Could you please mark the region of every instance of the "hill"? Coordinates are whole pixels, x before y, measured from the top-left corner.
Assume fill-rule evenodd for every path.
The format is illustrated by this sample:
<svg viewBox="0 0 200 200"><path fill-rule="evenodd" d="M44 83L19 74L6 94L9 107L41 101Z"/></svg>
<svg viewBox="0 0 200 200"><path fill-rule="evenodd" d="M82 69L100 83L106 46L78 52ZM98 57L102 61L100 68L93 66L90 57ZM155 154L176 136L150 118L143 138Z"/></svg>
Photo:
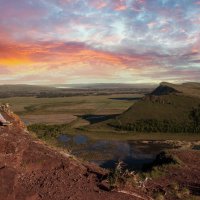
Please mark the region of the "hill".
<svg viewBox="0 0 200 200"><path fill-rule="evenodd" d="M126 111L109 122L108 123L112 126L128 130L138 131L145 132L200 132L199 127L200 125L198 121L196 125L199 128L194 127L194 116L192 116L192 112L198 113L198 107L200 104L200 83L187 83L179 85L172 84L168 83L161 83L154 91L145 97L140 101L137 102Z"/></svg>
<svg viewBox="0 0 200 200"><path fill-rule="evenodd" d="M57 89L52 87L44 86L30 85L21 84L17 85L0 85L0 98L15 97L21 97L36 96L40 95L42 93L47 93L51 92L52 93L57 92Z"/></svg>
<svg viewBox="0 0 200 200"><path fill-rule="evenodd" d="M185 83L181 84L175 84L164 82L162 82L159 87L155 90L154 91L154 92L159 89L163 88L167 88L173 90L177 93L181 93L187 96L198 97L200 97L200 83L190 82ZM165 89L164 89L165 91L167 90Z"/></svg>
<svg viewBox="0 0 200 200"><path fill-rule="evenodd" d="M173 151L169 154L159 154L154 162L145 176L153 178L142 181L137 174L133 173L127 174L127 171L124 173L114 170L113 178L117 178L120 184L111 190L108 181L111 178L109 172L93 164L81 161L69 154L65 151L48 146L41 141L33 137L27 130L25 126L18 116L9 110L6 111L0 107L0 111L6 120L12 123L8 126L0 126L0 192L0 200L62 200L66 199L73 200L101 200L105 199L112 200L142 200L161 199L164 195L166 200L184 199L188 199L194 195L199 195L200 172L199 167L199 160L200 152L195 150ZM176 183L175 187L173 183Z"/></svg>
<svg viewBox="0 0 200 200"><path fill-rule="evenodd" d="M111 191L107 182L108 171L105 170L93 164L82 161L80 161L65 151L48 146L41 141L33 137L27 130L20 118L13 113L0 107L0 112L4 117L4 118L12 123L8 126L0 126L0 200L56 200L54 199L63 200L67 199L74 200L104 200L102 199L116 200L147 199L151 199L139 188L129 188L128 191L121 188L124 192L119 190Z"/></svg>
<svg viewBox="0 0 200 200"><path fill-rule="evenodd" d="M174 86L167 83L163 83L165 82L161 83L159 87L158 87L150 94L151 96L155 95L156 96L167 95L172 93L176 94L174 93L178 93L181 92L177 90Z"/></svg>

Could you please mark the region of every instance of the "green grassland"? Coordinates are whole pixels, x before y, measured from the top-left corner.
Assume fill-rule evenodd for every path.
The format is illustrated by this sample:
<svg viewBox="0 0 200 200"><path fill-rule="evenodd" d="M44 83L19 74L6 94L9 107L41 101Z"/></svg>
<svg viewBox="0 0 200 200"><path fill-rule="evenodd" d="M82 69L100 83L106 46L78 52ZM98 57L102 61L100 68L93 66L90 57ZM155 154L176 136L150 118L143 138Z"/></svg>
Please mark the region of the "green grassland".
<svg viewBox="0 0 200 200"><path fill-rule="evenodd" d="M152 93L136 103L131 106L128 110L124 112L120 115L115 118L108 121L107 124L116 128L136 132L164 132L183 133L181 132L189 133L199 133L200 131L200 84L196 84L192 83L188 84L177 85L166 83L161 83L161 85L155 89Z"/></svg>
<svg viewBox="0 0 200 200"><path fill-rule="evenodd" d="M118 139L122 140L125 139L148 140L168 140L172 139L177 140L196 140L200 139L200 134L182 133L177 133L157 131L158 132L150 131L140 131L136 132L131 130L123 129L119 129L114 126L110 126L110 124L124 125L131 124L138 120L169 120L177 122L186 123L189 119L189 112L200 104L200 99L198 98L199 84L189 84L186 89L187 93L159 95L151 100L147 97L143 98L145 95L140 93L136 94L118 94L96 95L84 95L64 97L50 98L24 97L20 97L4 98L0 99L0 103L9 103L11 106L13 111L20 116L25 123L29 125L34 124L55 125L59 125L61 126L61 132L67 132L73 134L82 133L96 139L101 139L105 138L110 139ZM117 115L115 118L94 123L83 117L88 115L98 116L101 115L106 116ZM196 92L195 95L189 94L188 93L190 87L193 87ZM181 86L182 91L184 91L183 86ZM173 86L177 90L178 87Z"/></svg>
<svg viewBox="0 0 200 200"><path fill-rule="evenodd" d="M87 96L60 97L58 98L47 98L25 97L18 97L6 98L0 99L0 103L9 103L11 106L14 112L20 116L23 120L29 124L37 123L52 124L57 124L70 123L74 121L78 122L82 120L79 116L86 115L104 115L119 114L128 109L136 100L118 100L118 98L137 98L143 96L140 94L118 94L116 95L109 95Z"/></svg>
<svg viewBox="0 0 200 200"><path fill-rule="evenodd" d="M150 119L163 120L168 119L177 121L184 122L188 120L188 114L192 109L193 108L197 107L200 103L200 99L199 98L181 95L175 95L171 94L173 95L164 95L159 97L159 101L155 102L148 99L143 100L138 102L132 106L129 110L123 113L124 114L119 117L119 121L120 119L122 123L128 123L136 121L134 120L146 119Z"/></svg>
<svg viewBox="0 0 200 200"><path fill-rule="evenodd" d="M80 134L88 137L92 140L110 140L125 141L129 140L144 141L169 141L170 143L184 141L196 142L200 140L200 136L199 134L183 133L136 133L129 131L116 131L113 129L107 129L104 127L99 127L95 129L92 130L87 128L83 129L75 129L66 124L57 124L53 125L37 124L33 124L29 126L28 125L28 129L35 134L39 138L49 142L53 142L57 141L57 137L62 134L62 135L66 133L69 135L75 135Z"/></svg>

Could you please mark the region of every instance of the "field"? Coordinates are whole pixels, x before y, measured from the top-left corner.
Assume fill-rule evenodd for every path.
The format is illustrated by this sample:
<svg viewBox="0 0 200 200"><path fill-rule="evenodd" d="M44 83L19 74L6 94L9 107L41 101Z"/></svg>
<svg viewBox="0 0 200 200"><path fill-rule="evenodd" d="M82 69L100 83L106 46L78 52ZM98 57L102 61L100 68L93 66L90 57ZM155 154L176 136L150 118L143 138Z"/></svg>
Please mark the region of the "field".
<svg viewBox="0 0 200 200"><path fill-rule="evenodd" d="M60 97L58 98L47 98L25 97L18 97L6 98L0 99L0 103L9 103L14 111L23 119L26 124L44 123L45 124L59 124L76 122L76 124L83 124L88 123L84 116L90 115L95 117L96 115L107 116L112 115L119 114L128 109L133 103L137 101L137 99L143 96L140 94L117 94L115 95L108 95L86 96Z"/></svg>
<svg viewBox="0 0 200 200"><path fill-rule="evenodd" d="M127 140L131 139L138 140L199 140L200 138L199 134L190 134L182 133L184 134L164 133L135 133L124 131L117 131L104 123L104 120L111 118L114 116L122 113L128 109L140 99L145 95L139 94L113 94L109 95L103 95L75 96L69 97L47 98L25 97L18 97L6 98L0 99L0 103L9 103L13 111L20 116L21 119L28 125L36 124L57 125L67 124L65 131L71 134L81 133L90 137L94 139L101 139L108 138L106 139ZM100 122L96 123L93 122Z"/></svg>

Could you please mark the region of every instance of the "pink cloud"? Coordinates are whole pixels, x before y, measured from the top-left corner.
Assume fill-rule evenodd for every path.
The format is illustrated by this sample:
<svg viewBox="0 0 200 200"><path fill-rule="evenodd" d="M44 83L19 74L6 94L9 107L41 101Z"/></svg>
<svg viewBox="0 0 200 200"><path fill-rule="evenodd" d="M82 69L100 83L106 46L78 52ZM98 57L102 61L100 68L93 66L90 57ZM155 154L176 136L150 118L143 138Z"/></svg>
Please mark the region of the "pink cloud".
<svg viewBox="0 0 200 200"><path fill-rule="evenodd" d="M97 9L101 9L107 6L108 4L106 1L102 0L90 0L89 2L91 6Z"/></svg>
<svg viewBox="0 0 200 200"><path fill-rule="evenodd" d="M118 5L120 6L116 6L115 9L117 11L122 11L127 9L127 6L123 5Z"/></svg>
<svg viewBox="0 0 200 200"><path fill-rule="evenodd" d="M10 70L9 70L5 67L0 65L0 75L7 75L11 73Z"/></svg>
<svg viewBox="0 0 200 200"><path fill-rule="evenodd" d="M4 19L23 19L21 20L28 19L33 19L41 17L47 15L48 11L47 8L44 7L39 5L39 4L34 5L34 6L28 3L28 1L20 0L16 1L12 1L2 0L0 10L1 16L1 20Z"/></svg>
<svg viewBox="0 0 200 200"><path fill-rule="evenodd" d="M144 10L144 5L145 7L146 0L137 0L133 2L131 9L135 11L136 12L140 12Z"/></svg>
<svg viewBox="0 0 200 200"><path fill-rule="evenodd" d="M156 22L151 22L147 24L148 28L150 28L150 29L155 27L157 24Z"/></svg>
<svg viewBox="0 0 200 200"><path fill-rule="evenodd" d="M128 8L126 4L126 0L114 0L113 2L112 0L113 7L115 11L122 11L127 9Z"/></svg>
<svg viewBox="0 0 200 200"><path fill-rule="evenodd" d="M146 55L138 55L134 54L130 55L127 54L113 53L101 50L94 49L84 43L72 42L65 43L61 42L51 41L53 42L40 42L32 44L10 43L5 43L0 46L0 51L3 52L0 56L0 63L3 63L8 69L17 70L24 69L24 66L26 66L26 71L32 70L36 71L46 70L45 68L53 70L56 69L62 70L66 67L80 66L92 66L97 69L101 66L107 67L113 70L113 67L117 69L122 67L138 69L138 70L143 68L143 66L151 65L152 60L152 56Z"/></svg>
<svg viewBox="0 0 200 200"><path fill-rule="evenodd" d="M136 0L137 3L141 4L145 4L146 2L146 0Z"/></svg>

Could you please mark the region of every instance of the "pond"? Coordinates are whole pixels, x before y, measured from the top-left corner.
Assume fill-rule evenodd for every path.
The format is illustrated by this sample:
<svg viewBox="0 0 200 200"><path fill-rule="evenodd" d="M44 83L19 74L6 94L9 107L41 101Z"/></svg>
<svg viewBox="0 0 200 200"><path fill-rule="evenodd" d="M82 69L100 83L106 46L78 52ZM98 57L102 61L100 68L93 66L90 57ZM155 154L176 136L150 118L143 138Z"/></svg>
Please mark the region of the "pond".
<svg viewBox="0 0 200 200"><path fill-rule="evenodd" d="M155 158L158 153L166 149L172 149L172 146L163 142L147 141L139 141L129 140L125 141L113 140L94 140L82 134L73 135L67 134L63 134L58 137L58 141L61 145L70 150L72 154L78 157L91 162L95 163L104 168L113 168L118 161L123 161L128 169L133 170L140 170L144 165L152 162Z"/></svg>
<svg viewBox="0 0 200 200"><path fill-rule="evenodd" d="M192 149L196 150L200 150L200 145L194 145Z"/></svg>

